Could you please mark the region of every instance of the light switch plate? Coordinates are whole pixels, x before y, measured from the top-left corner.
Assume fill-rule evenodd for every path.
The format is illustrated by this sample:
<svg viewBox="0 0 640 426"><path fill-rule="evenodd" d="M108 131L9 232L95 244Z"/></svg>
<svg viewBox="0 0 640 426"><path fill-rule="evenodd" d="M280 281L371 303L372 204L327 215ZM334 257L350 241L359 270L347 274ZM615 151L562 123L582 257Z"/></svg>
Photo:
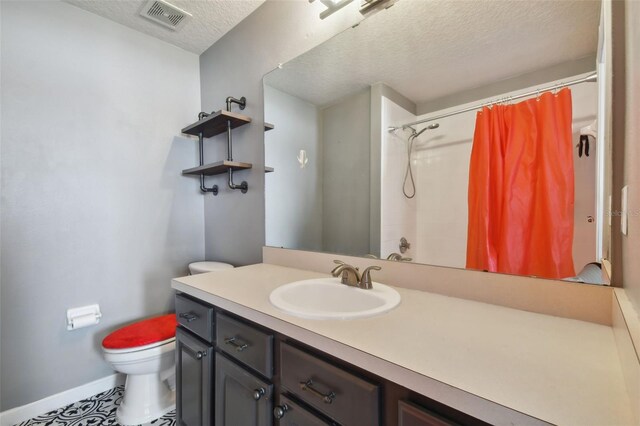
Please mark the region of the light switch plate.
<svg viewBox="0 0 640 426"><path fill-rule="evenodd" d="M628 186L623 186L621 193L621 233L624 235L628 235Z"/></svg>

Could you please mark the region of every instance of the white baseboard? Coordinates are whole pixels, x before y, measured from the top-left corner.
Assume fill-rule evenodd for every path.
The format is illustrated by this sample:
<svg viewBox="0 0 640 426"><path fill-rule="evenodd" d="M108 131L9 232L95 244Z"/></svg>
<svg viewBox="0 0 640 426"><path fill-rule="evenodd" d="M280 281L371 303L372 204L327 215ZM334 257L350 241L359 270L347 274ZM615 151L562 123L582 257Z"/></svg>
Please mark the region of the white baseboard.
<svg viewBox="0 0 640 426"><path fill-rule="evenodd" d="M125 375L121 374L113 374L113 375L70 389L23 406L17 407L0 413L0 426L11 426L28 419L35 417L76 402L102 392L113 388L124 383Z"/></svg>

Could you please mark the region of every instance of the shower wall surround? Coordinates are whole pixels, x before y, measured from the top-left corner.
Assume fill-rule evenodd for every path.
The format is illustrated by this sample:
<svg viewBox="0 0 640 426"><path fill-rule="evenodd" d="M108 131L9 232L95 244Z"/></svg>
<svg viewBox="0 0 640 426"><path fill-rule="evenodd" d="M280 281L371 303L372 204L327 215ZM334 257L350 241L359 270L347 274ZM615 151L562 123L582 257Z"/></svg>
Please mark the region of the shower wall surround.
<svg viewBox="0 0 640 426"><path fill-rule="evenodd" d="M387 129L394 124L415 121L416 116L386 97L382 95L381 106L381 143L380 216L380 248L381 258L386 258L390 253L399 252L400 237L405 237L412 246L402 255L416 260L419 252L421 243L417 240L417 214L418 196L410 199L404 196L402 188L405 177L407 164L407 139L411 132L388 132ZM414 179L418 176L414 166ZM406 187L410 187L409 181Z"/></svg>
<svg viewBox="0 0 640 426"><path fill-rule="evenodd" d="M404 235L412 244L410 251L405 254L419 263L464 268L466 260L467 202L468 175L475 121L475 111L438 120L439 128L427 131L414 140L412 158L413 173L416 184L416 198L406 199L401 192L407 161L407 139L411 131L383 132L382 181L382 257L397 250L399 239ZM578 273L587 263L596 261L596 241L595 222L588 219L595 216L596 149L592 138L589 157L578 157L578 149L574 151L575 185L575 227L573 248L575 269ZM578 144L580 129L595 121L597 109L597 85L585 83L571 88L573 100L573 123L574 145ZM383 123L402 123L424 119L492 100L492 98L416 116L385 97L382 111ZM424 128L424 124L416 127L418 131Z"/></svg>

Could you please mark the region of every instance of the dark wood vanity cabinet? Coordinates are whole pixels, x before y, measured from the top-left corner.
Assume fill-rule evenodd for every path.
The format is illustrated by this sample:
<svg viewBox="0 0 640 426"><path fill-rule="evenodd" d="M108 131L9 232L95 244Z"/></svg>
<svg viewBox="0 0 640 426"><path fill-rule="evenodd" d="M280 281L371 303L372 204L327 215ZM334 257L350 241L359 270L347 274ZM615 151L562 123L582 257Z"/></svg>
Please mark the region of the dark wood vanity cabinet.
<svg viewBox="0 0 640 426"><path fill-rule="evenodd" d="M176 309L179 325L176 332L177 424L181 426L366 426L438 426L460 424L474 425L483 423L327 354L322 353L273 331L186 295L179 293L176 297Z"/></svg>

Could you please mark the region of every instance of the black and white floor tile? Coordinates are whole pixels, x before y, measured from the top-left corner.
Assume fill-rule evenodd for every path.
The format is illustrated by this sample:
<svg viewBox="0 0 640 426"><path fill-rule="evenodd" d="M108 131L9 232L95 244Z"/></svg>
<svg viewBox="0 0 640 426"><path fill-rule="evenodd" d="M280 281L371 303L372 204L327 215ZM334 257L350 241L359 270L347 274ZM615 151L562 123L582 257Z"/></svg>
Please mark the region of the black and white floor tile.
<svg viewBox="0 0 640 426"><path fill-rule="evenodd" d="M16 426L110 426L120 426L116 421L115 415L117 407L122 399L124 387L120 386L104 392L103 392L86 399L17 424ZM175 426L175 410L148 424L155 426Z"/></svg>

